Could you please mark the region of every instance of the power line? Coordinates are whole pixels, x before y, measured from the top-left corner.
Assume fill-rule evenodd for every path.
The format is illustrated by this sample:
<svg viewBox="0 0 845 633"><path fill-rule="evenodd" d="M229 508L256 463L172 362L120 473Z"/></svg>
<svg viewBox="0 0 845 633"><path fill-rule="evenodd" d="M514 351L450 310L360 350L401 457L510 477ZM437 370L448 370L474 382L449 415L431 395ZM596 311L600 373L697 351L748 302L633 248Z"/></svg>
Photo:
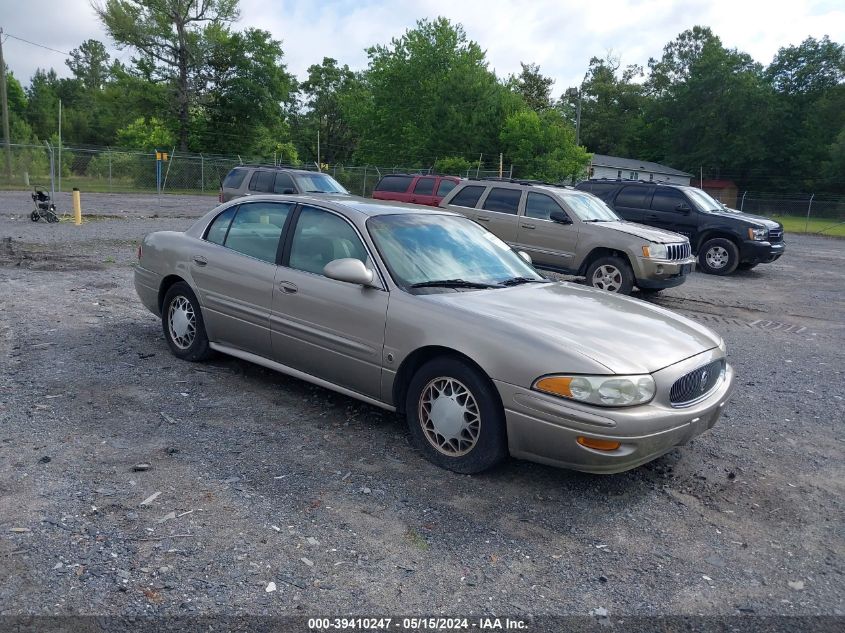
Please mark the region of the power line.
<svg viewBox="0 0 845 633"><path fill-rule="evenodd" d="M68 57L71 55L69 53L62 51L40 44L36 43L14 35L6 33L6 38L12 38L25 43L48 50L54 52L61 54Z"/></svg>

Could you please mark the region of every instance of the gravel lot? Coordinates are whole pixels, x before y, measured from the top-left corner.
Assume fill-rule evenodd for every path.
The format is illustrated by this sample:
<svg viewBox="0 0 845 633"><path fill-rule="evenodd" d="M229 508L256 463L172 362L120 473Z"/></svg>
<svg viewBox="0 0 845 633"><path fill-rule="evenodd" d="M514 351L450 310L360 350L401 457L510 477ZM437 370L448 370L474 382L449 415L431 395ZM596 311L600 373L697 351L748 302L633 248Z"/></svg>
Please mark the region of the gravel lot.
<svg viewBox="0 0 845 633"><path fill-rule="evenodd" d="M593 476L516 461L481 476L461 476L433 467L409 446L403 422L393 414L238 360L223 358L199 365L180 362L169 354L157 319L140 306L131 283L136 243L147 231L186 228L193 217L214 205L214 198L167 197L160 209L155 197L85 196L97 217L81 226L29 222L27 194L3 193L0 201L0 615L127 614L137 615L248 614L412 614L585 615L601 607L614 617L666 615L845 615L843 512L845 419L845 241L788 235L788 253L779 262L725 279L694 273L686 284L653 300L707 324L725 337L738 377L737 395L713 431L644 467L615 476Z"/></svg>

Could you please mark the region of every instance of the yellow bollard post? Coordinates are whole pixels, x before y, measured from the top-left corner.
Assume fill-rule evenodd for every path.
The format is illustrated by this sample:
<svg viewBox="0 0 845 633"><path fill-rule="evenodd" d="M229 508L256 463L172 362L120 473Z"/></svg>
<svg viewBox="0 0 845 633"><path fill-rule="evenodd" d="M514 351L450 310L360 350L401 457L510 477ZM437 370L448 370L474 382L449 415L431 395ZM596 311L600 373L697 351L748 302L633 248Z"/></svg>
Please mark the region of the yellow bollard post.
<svg viewBox="0 0 845 633"><path fill-rule="evenodd" d="M78 226L82 224L82 218L81 201L80 192L78 188L73 188L72 193L72 197L74 217L74 224Z"/></svg>

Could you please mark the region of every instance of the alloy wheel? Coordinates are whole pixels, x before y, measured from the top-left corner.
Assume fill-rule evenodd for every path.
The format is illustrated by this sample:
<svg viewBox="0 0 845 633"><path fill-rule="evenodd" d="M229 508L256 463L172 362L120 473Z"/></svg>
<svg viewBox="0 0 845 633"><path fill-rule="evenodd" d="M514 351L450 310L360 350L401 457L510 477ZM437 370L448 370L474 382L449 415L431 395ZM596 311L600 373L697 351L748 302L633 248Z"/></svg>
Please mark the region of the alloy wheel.
<svg viewBox="0 0 845 633"><path fill-rule="evenodd" d="M622 273L619 269L611 265L605 264L596 269L592 276L591 283L594 287L611 292L618 292L622 285L623 280Z"/></svg>
<svg viewBox="0 0 845 633"><path fill-rule="evenodd" d="M725 267L729 260L729 254L727 250L721 246L712 246L706 253L705 258L708 266L713 269L720 269Z"/></svg>
<svg viewBox="0 0 845 633"><path fill-rule="evenodd" d="M477 444L481 427L481 418L478 404L473 395L463 383L451 377L437 377L430 381L422 390L419 401L419 421L425 436L429 443L440 452L450 457L460 457L470 452Z"/></svg>

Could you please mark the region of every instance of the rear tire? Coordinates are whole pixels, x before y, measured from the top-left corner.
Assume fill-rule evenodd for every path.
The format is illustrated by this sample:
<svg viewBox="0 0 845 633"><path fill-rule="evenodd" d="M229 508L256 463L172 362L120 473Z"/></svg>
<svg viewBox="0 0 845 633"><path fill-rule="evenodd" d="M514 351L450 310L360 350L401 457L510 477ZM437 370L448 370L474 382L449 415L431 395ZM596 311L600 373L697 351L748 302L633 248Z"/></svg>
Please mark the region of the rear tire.
<svg viewBox="0 0 845 633"><path fill-rule="evenodd" d="M464 474L480 473L503 461L508 456L505 417L499 396L488 377L464 361L456 358L440 357L425 363L414 375L409 386L405 405L406 417L412 443L427 459L440 467Z"/></svg>
<svg viewBox="0 0 845 633"><path fill-rule="evenodd" d="M739 263L739 249L731 240L724 238L715 238L707 241L699 247L698 256L698 262L700 268L704 273L723 276L731 274L735 271Z"/></svg>
<svg viewBox="0 0 845 633"><path fill-rule="evenodd" d="M30 218L32 222L38 222L40 217L37 211L32 211L30 215Z"/></svg>
<svg viewBox="0 0 845 633"><path fill-rule="evenodd" d="M172 353L180 359L195 362L206 360L212 356L213 352L210 348L199 303L189 285L184 282L177 282L168 289L162 305L162 324L165 337Z"/></svg>
<svg viewBox="0 0 845 633"><path fill-rule="evenodd" d="M627 261L617 256L605 256L597 259L591 263L586 272L586 278L587 284L593 287L610 292L627 295L631 293L634 282L634 275Z"/></svg>

